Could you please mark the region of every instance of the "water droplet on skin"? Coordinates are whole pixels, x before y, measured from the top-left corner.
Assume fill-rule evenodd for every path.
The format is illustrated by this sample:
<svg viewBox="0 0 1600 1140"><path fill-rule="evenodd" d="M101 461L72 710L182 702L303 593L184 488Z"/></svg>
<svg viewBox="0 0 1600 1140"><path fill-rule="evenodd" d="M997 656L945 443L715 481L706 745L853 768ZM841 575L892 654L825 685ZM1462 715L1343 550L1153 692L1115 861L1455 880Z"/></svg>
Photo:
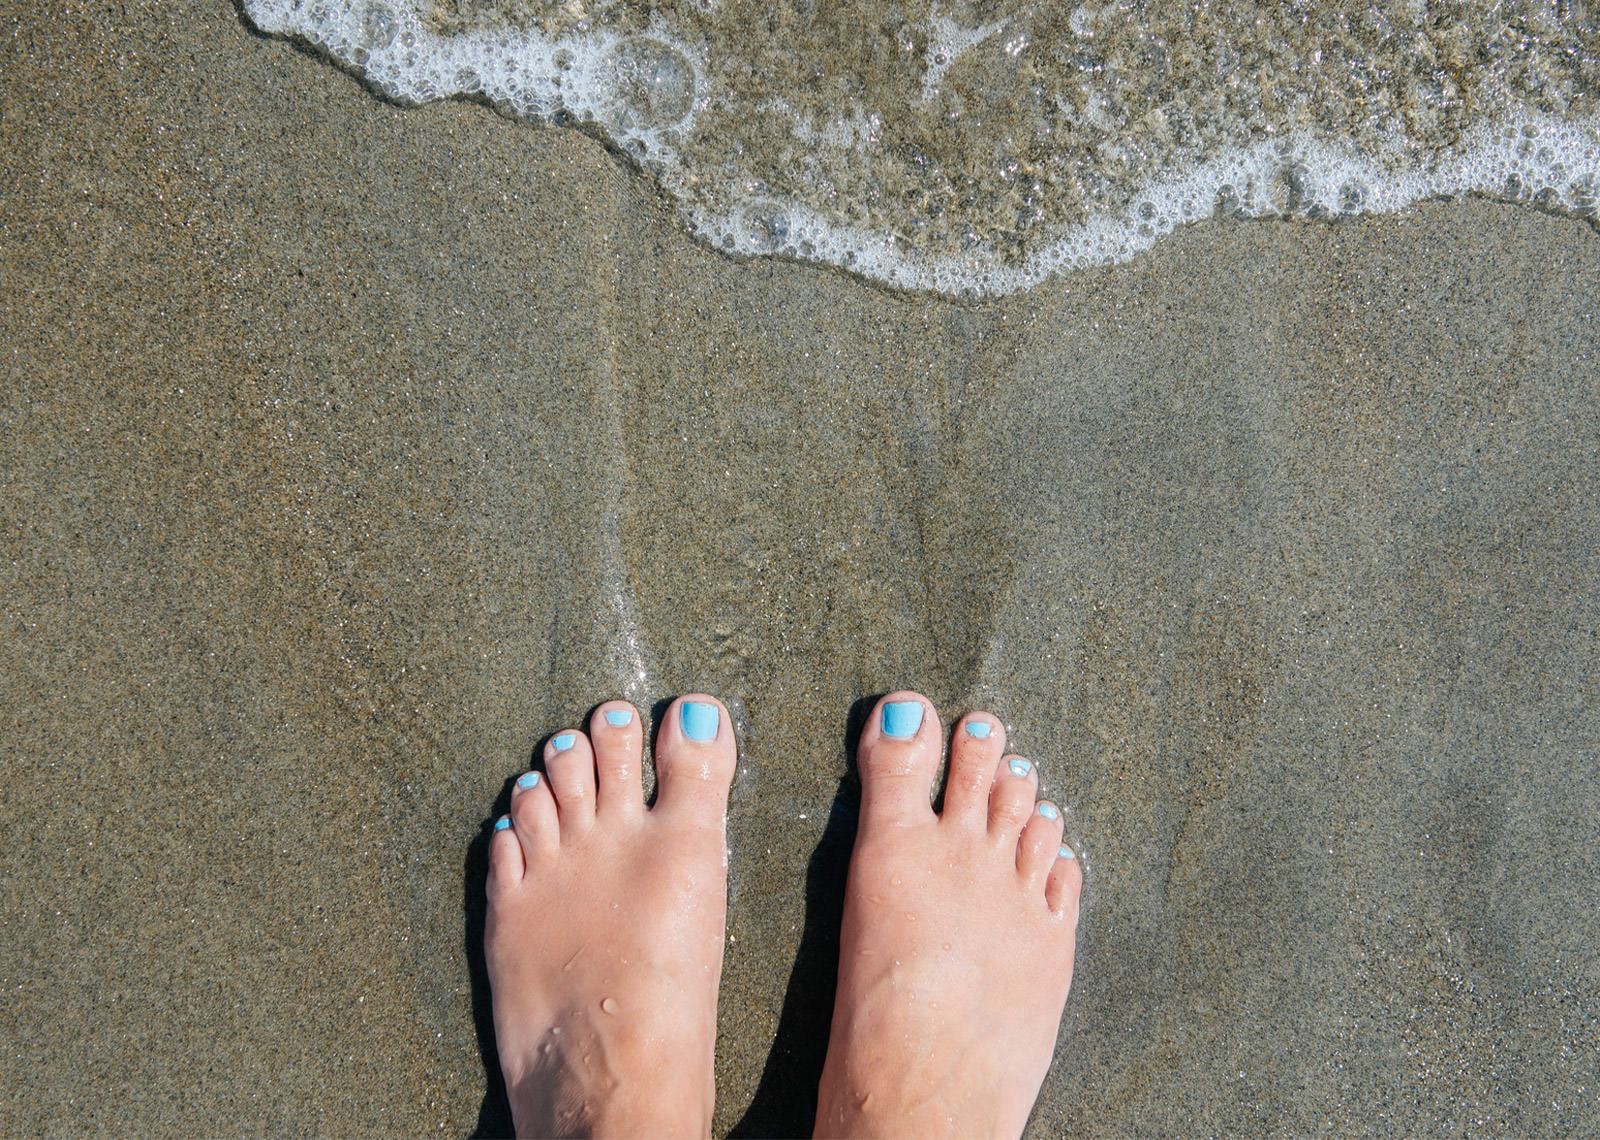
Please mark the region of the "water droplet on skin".
<svg viewBox="0 0 1600 1140"><path fill-rule="evenodd" d="M608 1014L617 1014L619 1006L615 998L607 996L600 1003L602 1011Z"/></svg>
<svg viewBox="0 0 1600 1140"><path fill-rule="evenodd" d="M949 942L942 943L942 949L946 952L951 951L952 947Z"/></svg>

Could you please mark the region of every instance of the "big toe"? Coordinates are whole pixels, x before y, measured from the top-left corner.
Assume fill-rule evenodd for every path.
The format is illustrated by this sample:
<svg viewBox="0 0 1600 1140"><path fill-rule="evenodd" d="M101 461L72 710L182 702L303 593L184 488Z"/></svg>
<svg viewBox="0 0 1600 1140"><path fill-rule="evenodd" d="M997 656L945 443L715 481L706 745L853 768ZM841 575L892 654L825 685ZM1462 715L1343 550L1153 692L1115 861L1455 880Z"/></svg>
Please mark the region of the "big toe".
<svg viewBox="0 0 1600 1140"><path fill-rule="evenodd" d="M737 742L729 713L719 700L704 694L690 694L673 701L658 732L655 753L657 777L657 811L720 827L725 819L728 795L737 765Z"/></svg>
<svg viewBox="0 0 1600 1140"><path fill-rule="evenodd" d="M882 698L867 719L858 748L857 759L862 787L862 825L872 826L878 823L905 824L924 822L932 818L931 789L940 758L942 737L937 714L928 698L913 692L897 691Z"/></svg>

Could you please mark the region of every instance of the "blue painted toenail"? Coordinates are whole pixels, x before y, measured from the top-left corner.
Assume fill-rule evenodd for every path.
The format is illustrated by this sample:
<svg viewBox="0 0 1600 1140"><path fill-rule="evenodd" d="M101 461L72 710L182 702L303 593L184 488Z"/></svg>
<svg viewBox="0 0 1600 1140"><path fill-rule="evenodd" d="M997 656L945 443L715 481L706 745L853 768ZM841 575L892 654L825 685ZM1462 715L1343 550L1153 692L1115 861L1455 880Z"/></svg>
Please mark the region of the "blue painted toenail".
<svg viewBox="0 0 1600 1140"><path fill-rule="evenodd" d="M562 733L553 737L551 742L553 749L557 752L563 752L572 748L575 744L576 736L574 733Z"/></svg>
<svg viewBox="0 0 1600 1140"><path fill-rule="evenodd" d="M897 739L908 739L914 736L922 723L924 712L922 704L916 701L890 702L882 707L881 727L884 734Z"/></svg>
<svg viewBox="0 0 1600 1140"><path fill-rule="evenodd" d="M1058 848L1058 858L1063 859L1074 859L1076 856L1070 847L1063 845Z"/></svg>
<svg viewBox="0 0 1600 1140"><path fill-rule="evenodd" d="M1060 818L1060 812L1054 805L1047 802L1041 802L1038 806L1038 813L1045 819L1054 821Z"/></svg>
<svg viewBox="0 0 1600 1140"><path fill-rule="evenodd" d="M613 727L621 727L626 726L632 722L633 716L632 710L608 710L604 715L606 722Z"/></svg>
<svg viewBox="0 0 1600 1140"><path fill-rule="evenodd" d="M525 790L534 788L538 785L540 778L539 773L530 771L520 776L517 781L518 787Z"/></svg>
<svg viewBox="0 0 1600 1140"><path fill-rule="evenodd" d="M680 719L684 734L691 740L702 741L714 739L717 733L719 724L719 710L714 704L685 701L680 708Z"/></svg>
<svg viewBox="0 0 1600 1140"><path fill-rule="evenodd" d="M965 727L966 734L977 739L987 739L991 734L992 726L984 721L969 721Z"/></svg>
<svg viewBox="0 0 1600 1140"><path fill-rule="evenodd" d="M1032 766L1031 762L1025 759L1016 758L1010 761L1009 766L1011 772L1018 777L1027 777L1032 770Z"/></svg>
<svg viewBox="0 0 1600 1140"><path fill-rule="evenodd" d="M509 828L513 825L509 816L503 816L496 820L493 829L498 832Z"/></svg>

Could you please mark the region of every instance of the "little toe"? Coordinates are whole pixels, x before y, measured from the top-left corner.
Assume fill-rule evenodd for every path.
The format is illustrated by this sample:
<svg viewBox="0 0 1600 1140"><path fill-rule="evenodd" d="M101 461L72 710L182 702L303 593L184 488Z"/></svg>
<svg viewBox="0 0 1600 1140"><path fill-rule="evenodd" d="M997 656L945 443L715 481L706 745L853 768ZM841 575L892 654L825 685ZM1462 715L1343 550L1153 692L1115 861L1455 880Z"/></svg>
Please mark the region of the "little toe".
<svg viewBox="0 0 1600 1140"><path fill-rule="evenodd" d="M1060 810L1050 801L1040 801L1023 829L1019 845L1017 860L1019 874L1031 887L1042 883L1056 861L1061 842L1063 823Z"/></svg>
<svg viewBox="0 0 1600 1140"><path fill-rule="evenodd" d="M590 741L584 733L574 730L562 730L551 737L544 746L544 766L559 815L562 839L578 838L587 833L594 821L596 790L595 761Z"/></svg>
<svg viewBox="0 0 1600 1140"><path fill-rule="evenodd" d="M704 694L690 694L673 701L658 731L655 753L657 777L656 811L721 828L725 821L728 795L737 764L737 743L731 719L722 702Z"/></svg>
<svg viewBox="0 0 1600 1140"><path fill-rule="evenodd" d="M942 749L941 732L936 711L926 698L914 692L897 691L882 698L866 720L857 750L857 761L862 787L862 825L867 828L881 823L908 825L932 820L931 792Z"/></svg>
<svg viewBox="0 0 1600 1140"><path fill-rule="evenodd" d="M951 753L943 803L942 819L980 829L984 824L998 761L1004 750L1006 735L1004 727L991 713L975 712L964 716L952 732Z"/></svg>
<svg viewBox="0 0 1600 1140"><path fill-rule="evenodd" d="M486 891L491 900L499 897L520 883L527 872L523 851L514 830L510 815L502 815L493 823L489 841Z"/></svg>
<svg viewBox="0 0 1600 1140"><path fill-rule="evenodd" d="M1082 882L1082 865L1071 847L1064 844L1058 847L1055 861L1048 874L1045 885L1045 897L1047 905L1052 912L1069 920L1076 926Z"/></svg>
<svg viewBox="0 0 1600 1140"><path fill-rule="evenodd" d="M990 834L998 843L1016 844L1022 827L1033 811L1038 781L1036 766L1026 759L1015 755L1007 755L997 764L995 780L989 799L988 812L988 823Z"/></svg>
<svg viewBox="0 0 1600 1140"><path fill-rule="evenodd" d="M643 813L641 773L643 731L636 710L627 701L615 700L601 704L591 717L590 734L597 780L597 811L602 817L635 818Z"/></svg>

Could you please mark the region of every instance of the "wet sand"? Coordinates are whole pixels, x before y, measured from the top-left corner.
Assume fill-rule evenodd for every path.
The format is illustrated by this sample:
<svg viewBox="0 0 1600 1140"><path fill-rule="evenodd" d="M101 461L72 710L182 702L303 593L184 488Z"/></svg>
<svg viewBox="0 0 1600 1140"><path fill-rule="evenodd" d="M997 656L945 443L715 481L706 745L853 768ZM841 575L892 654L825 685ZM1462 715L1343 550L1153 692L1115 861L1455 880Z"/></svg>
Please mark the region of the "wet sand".
<svg viewBox="0 0 1600 1140"><path fill-rule="evenodd" d="M1600 1125L1600 846L1600 367L1600 238L1590 225L1483 201L1343 224L1200 224L1138 261L984 306L894 295L813 267L731 261L693 245L649 186L588 137L514 124L470 103L395 108L306 51L252 34L229 5L196 1L25 12L0 44L0 486L1 707L0 1020L8 1044L0 1132L490 1133L503 1125L477 957L484 829L542 737L617 692L646 708L692 687L718 693L742 720L719 1067L719 1131L775 1136L805 1131L827 1023L838 891L853 824L847 738L868 697L904 684L945 709L994 708L1070 815L1090 870L1077 980L1033 1135L1590 1134Z"/></svg>

